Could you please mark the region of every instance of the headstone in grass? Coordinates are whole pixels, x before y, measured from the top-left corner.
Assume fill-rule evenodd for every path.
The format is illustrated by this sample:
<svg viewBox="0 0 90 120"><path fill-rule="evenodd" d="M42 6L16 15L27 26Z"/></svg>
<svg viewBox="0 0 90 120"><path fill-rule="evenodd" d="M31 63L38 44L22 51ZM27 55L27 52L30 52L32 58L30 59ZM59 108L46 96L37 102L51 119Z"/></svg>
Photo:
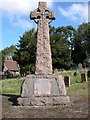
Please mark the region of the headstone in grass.
<svg viewBox="0 0 90 120"><path fill-rule="evenodd" d="M0 81L2 79L2 75L0 75Z"/></svg>
<svg viewBox="0 0 90 120"><path fill-rule="evenodd" d="M88 68L90 71L90 64L89 62Z"/></svg>
<svg viewBox="0 0 90 120"><path fill-rule="evenodd" d="M66 87L70 87L70 76L64 76L64 82Z"/></svg>
<svg viewBox="0 0 90 120"><path fill-rule="evenodd" d="M86 82L87 81L87 77L86 73L81 73L81 82Z"/></svg>
<svg viewBox="0 0 90 120"><path fill-rule="evenodd" d="M66 94L66 90L65 85L63 79L63 77L58 75L54 75L52 72L52 65L51 50L50 46L49 25L50 22L55 19L54 13L47 8L47 6L46 2L39 2L39 7L32 12L31 11L30 18L36 22L38 27L37 34L37 44L36 61L36 67L35 74L33 75L27 75L25 80L22 86L21 96L22 97L18 98L18 103L19 105L38 106L45 106L49 105L64 104L70 102L70 100L68 96Z"/></svg>
<svg viewBox="0 0 90 120"><path fill-rule="evenodd" d="M88 77L90 77L90 71L88 71L87 74Z"/></svg>
<svg viewBox="0 0 90 120"><path fill-rule="evenodd" d="M73 72L75 73L72 75L77 76L77 72Z"/></svg>
<svg viewBox="0 0 90 120"><path fill-rule="evenodd" d="M81 72L82 68L82 64L80 62L78 65L78 70L80 70Z"/></svg>
<svg viewBox="0 0 90 120"><path fill-rule="evenodd" d="M2 72L0 72L0 81L2 78Z"/></svg>

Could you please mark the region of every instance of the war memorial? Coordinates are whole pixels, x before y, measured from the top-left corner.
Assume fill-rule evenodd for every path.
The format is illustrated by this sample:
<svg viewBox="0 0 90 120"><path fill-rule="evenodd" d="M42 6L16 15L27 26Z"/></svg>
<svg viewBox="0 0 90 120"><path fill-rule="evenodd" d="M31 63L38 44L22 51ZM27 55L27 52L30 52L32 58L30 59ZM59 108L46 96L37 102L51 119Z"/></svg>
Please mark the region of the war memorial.
<svg viewBox="0 0 90 120"><path fill-rule="evenodd" d="M38 6L39 7L32 12L31 11L30 18L32 20L34 20L37 25L37 43L36 60L36 67L35 74L27 75L24 82L23 83L21 87L21 95L18 99L18 104L24 106L51 106L55 105L66 104L70 102L70 100L66 93L66 90L63 78L61 77L63 76L53 74L52 69L52 60L50 44L49 28L49 24L53 21L51 20L55 20L55 17L54 12L53 12L48 8L47 7L47 3L45 2L39 2Z"/></svg>

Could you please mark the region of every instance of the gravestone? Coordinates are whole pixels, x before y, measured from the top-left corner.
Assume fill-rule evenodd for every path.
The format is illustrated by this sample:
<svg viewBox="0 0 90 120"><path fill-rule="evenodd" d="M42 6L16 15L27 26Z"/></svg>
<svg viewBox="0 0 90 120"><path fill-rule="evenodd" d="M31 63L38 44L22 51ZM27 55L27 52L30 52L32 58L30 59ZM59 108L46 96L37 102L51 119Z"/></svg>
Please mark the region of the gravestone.
<svg viewBox="0 0 90 120"><path fill-rule="evenodd" d="M88 77L90 77L90 71L88 71L87 74Z"/></svg>
<svg viewBox="0 0 90 120"><path fill-rule="evenodd" d="M88 65L88 69L90 70L90 62Z"/></svg>
<svg viewBox="0 0 90 120"><path fill-rule="evenodd" d="M36 24L37 22L38 27L37 38L37 46L36 63L36 67L35 74L31 75L27 75L25 80L21 87L21 97L18 98L18 103L19 105L38 106L42 106L53 105L60 104L64 103L65 104L70 102L70 100L68 96L66 95L66 91L64 82L62 76L52 74L52 65L51 50L50 46L49 31L49 23L53 20L55 19L54 13L47 8L47 6L46 2L39 2L39 6L38 7L35 11L31 12L30 17L33 21L34 20Z"/></svg>
<svg viewBox="0 0 90 120"><path fill-rule="evenodd" d="M81 73L81 82L86 82L87 80L87 75L85 73Z"/></svg>
<svg viewBox="0 0 90 120"><path fill-rule="evenodd" d="M74 72L73 75L76 76L77 76L77 72Z"/></svg>
<svg viewBox="0 0 90 120"><path fill-rule="evenodd" d="M81 72L82 68L82 64L80 62L78 65L78 70L80 70Z"/></svg>
<svg viewBox="0 0 90 120"><path fill-rule="evenodd" d="M70 87L70 76L64 76L64 82L66 87Z"/></svg>

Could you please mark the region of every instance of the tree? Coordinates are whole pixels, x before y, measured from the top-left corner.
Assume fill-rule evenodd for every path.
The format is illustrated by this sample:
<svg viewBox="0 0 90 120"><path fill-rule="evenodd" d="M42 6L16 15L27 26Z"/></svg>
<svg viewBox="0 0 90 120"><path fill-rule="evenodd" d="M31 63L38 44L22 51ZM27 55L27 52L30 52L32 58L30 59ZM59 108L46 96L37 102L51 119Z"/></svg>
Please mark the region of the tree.
<svg viewBox="0 0 90 120"><path fill-rule="evenodd" d="M53 68L62 69L60 68L69 69L72 63L71 58L71 54L70 43L69 45L70 41L70 37L72 37L70 30L72 31L68 25L68 29L67 27L61 27L57 28L53 27L50 26L50 38L52 54ZM36 43L37 33L34 28L29 31L24 33L22 37L21 36L19 42L16 46L18 47L16 47L16 51L13 57L13 59L17 61L20 67L21 73L21 74L26 73L29 71L32 73L34 73L35 69L36 52ZM70 36L69 34L70 32Z"/></svg>
<svg viewBox="0 0 90 120"><path fill-rule="evenodd" d="M90 23L84 23L80 25L79 26L77 30L77 33L75 37L73 42L74 44L74 48L72 52L72 58L74 63L78 64L79 63L83 63L81 64L85 63L87 57L90 56Z"/></svg>
<svg viewBox="0 0 90 120"><path fill-rule="evenodd" d="M56 28L50 26L50 40L52 53L52 57L53 69L55 68L59 69L64 68L64 69L68 69L72 66L73 62L77 64L81 62L82 64L86 57L86 50L88 54L89 52L89 36L89 32L87 30L88 27L85 27L88 25L83 24L81 27L81 24L77 30L71 26L67 26L65 28L64 26ZM22 73L29 71L32 73L34 73L35 69L36 51L36 43L37 33L34 28L29 31L24 33L22 37L21 36L18 45L17 43L17 48L15 53L13 57L13 59L17 61L20 66L21 70L21 74ZM84 32L81 31L84 30ZM85 31L85 35L84 33ZM84 40L83 38L84 36ZM87 48L86 46L87 44ZM86 28L83 28L84 27Z"/></svg>
<svg viewBox="0 0 90 120"><path fill-rule="evenodd" d="M32 74L35 70L35 62L36 56L35 58L36 54L36 32L34 28L29 31L24 33L22 37L20 37L19 43L15 46L17 46L16 51L14 54L13 59L17 61L20 67L20 70L21 74L25 74L23 73L28 74L26 73L30 71Z"/></svg>
<svg viewBox="0 0 90 120"><path fill-rule="evenodd" d="M0 50L0 73L2 70L2 54Z"/></svg>
<svg viewBox="0 0 90 120"><path fill-rule="evenodd" d="M61 69L59 68L69 69L72 64L71 55L71 49L72 45L71 47L73 40L73 36L75 35L73 35L75 31L76 30L72 27L70 26L62 27L64 26L56 28L52 27L50 28L51 42L52 54L53 68L56 68Z"/></svg>
<svg viewBox="0 0 90 120"><path fill-rule="evenodd" d="M16 49L17 48L13 45L9 46L11 47L7 47L1 51L2 53L3 56L4 54L5 59L12 59L12 57Z"/></svg>
<svg viewBox="0 0 90 120"><path fill-rule="evenodd" d="M3 72L4 64L5 59L12 59L12 57L16 49L17 48L13 45L9 46L11 47L6 47L6 48L0 51L0 70L2 70Z"/></svg>

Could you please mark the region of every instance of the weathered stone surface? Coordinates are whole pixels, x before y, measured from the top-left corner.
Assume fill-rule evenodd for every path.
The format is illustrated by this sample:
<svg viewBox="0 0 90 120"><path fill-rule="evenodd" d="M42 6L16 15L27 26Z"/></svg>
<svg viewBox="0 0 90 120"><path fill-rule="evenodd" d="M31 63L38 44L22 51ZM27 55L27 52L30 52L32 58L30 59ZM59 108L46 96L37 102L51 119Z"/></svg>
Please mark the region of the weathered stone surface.
<svg viewBox="0 0 90 120"><path fill-rule="evenodd" d="M88 71L87 74L88 77L90 77L90 71Z"/></svg>
<svg viewBox="0 0 90 120"><path fill-rule="evenodd" d="M44 105L52 105L57 104L68 103L70 101L68 97L66 95L66 91L64 82L62 76L56 75L28 75L22 86L22 91L21 96L22 97L18 98L18 104L23 105L30 105L28 106L37 105L39 106ZM36 92L36 88L38 89ZM40 80L39 81L39 82L36 81Z"/></svg>
<svg viewBox="0 0 90 120"><path fill-rule="evenodd" d="M34 20L38 25L37 40L37 48L36 63L36 69L35 74L52 74L52 66L51 51L50 45L49 34L49 23L54 19L55 19L54 13L49 10L46 5L46 2L39 2L39 6L35 11L31 12L31 14L30 18Z"/></svg>
<svg viewBox="0 0 90 120"><path fill-rule="evenodd" d="M70 76L64 76L64 82L66 87L70 87Z"/></svg>
<svg viewBox="0 0 90 120"><path fill-rule="evenodd" d="M53 104L52 99L52 97L33 97L29 98L19 98L19 102L21 102L19 104L24 105L28 106L26 105L33 106L43 106L52 105Z"/></svg>
<svg viewBox="0 0 90 120"><path fill-rule="evenodd" d="M58 96L61 95L66 95L66 91L64 83L62 76L52 75L28 75L26 78L26 79L23 84L22 87L22 92L21 96L24 97L29 97L33 95L36 96L41 96L52 95L56 96L54 95ZM39 82L40 86L41 87L37 89L42 89L43 91L41 91L37 90L39 91L36 95L36 87L35 89L38 80L42 80L42 81L41 85ZM45 85L46 83L44 85L43 81L45 82L49 81L48 82L46 87ZM44 87L44 90L43 89Z"/></svg>
<svg viewBox="0 0 90 120"><path fill-rule="evenodd" d="M44 97L40 96L41 97L37 97L23 98L18 98L18 100L19 102L17 103L23 106L51 106L55 105L66 104L70 102L70 100L68 96L62 96L56 97L52 96L46 97L48 96Z"/></svg>
<svg viewBox="0 0 90 120"><path fill-rule="evenodd" d="M82 71L80 70L84 69L82 68L82 64L80 62L78 65L78 70Z"/></svg>
<svg viewBox="0 0 90 120"><path fill-rule="evenodd" d="M63 104L70 103L70 100L68 96L60 96L58 97L53 97L53 105Z"/></svg>
<svg viewBox="0 0 90 120"><path fill-rule="evenodd" d="M51 85L50 81L46 78L41 79L43 78L39 79L38 78L35 82L34 87L34 94L37 95L50 95L51 93Z"/></svg>
<svg viewBox="0 0 90 120"><path fill-rule="evenodd" d="M18 98L18 103L19 105L38 106L43 106L59 104L65 103L65 104L69 102L69 97L66 96L66 91L64 82L62 76L57 75L53 75L52 72L52 64L51 53L49 37L49 23L54 19L55 19L53 12L50 11L46 6L46 2L39 2L39 7L33 12L31 12L31 19L35 19L34 20L38 25L37 45L37 49L36 64L36 68L35 75L28 75L25 80L23 84L22 83L21 92L21 96L22 97Z"/></svg>
<svg viewBox="0 0 90 120"><path fill-rule="evenodd" d="M81 73L81 82L86 82L87 81L87 77L86 73Z"/></svg>

